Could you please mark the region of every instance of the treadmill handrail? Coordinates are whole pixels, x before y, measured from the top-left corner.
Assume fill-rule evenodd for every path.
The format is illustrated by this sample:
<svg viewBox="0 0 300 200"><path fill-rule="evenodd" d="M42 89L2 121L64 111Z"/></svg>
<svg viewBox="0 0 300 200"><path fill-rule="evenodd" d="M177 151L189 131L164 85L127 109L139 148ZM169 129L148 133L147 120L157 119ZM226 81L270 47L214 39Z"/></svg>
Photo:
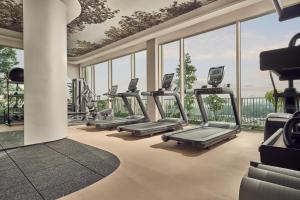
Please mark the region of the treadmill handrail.
<svg viewBox="0 0 300 200"><path fill-rule="evenodd" d="M207 88L195 89L194 91L202 117L204 122L208 122L208 119L205 108L204 107L204 103L202 97L202 95L211 94L229 94L231 100L231 104L233 109L233 112L235 120L236 125L239 126L241 125L237 108L236 102L233 91L228 87L219 87L217 88Z"/></svg>

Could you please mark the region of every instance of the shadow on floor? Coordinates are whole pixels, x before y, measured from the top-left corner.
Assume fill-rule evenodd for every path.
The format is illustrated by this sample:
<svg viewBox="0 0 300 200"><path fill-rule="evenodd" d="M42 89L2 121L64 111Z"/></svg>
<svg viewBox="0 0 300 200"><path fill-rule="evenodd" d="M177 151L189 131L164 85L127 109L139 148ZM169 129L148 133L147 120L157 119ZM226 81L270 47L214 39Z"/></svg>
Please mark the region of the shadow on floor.
<svg viewBox="0 0 300 200"><path fill-rule="evenodd" d="M133 136L132 134L128 132L123 132L119 133L120 132L116 133L108 134L105 136L112 137L113 137L125 140L126 141L135 141L151 137L149 136L139 136L141 137Z"/></svg>
<svg viewBox="0 0 300 200"><path fill-rule="evenodd" d="M78 127L77 129L83 130L89 132L97 132L108 131L110 130L99 130L94 127L96 126L87 126L85 127Z"/></svg>
<svg viewBox="0 0 300 200"><path fill-rule="evenodd" d="M170 151L181 154L188 157L195 157L200 156L205 153L219 147L220 146L236 138L237 137L234 137L230 139L227 139L212 146L208 148L204 149L202 149L198 147L193 146L187 143L178 143L175 141L162 142L154 145L150 146L151 148L167 150L168 151Z"/></svg>

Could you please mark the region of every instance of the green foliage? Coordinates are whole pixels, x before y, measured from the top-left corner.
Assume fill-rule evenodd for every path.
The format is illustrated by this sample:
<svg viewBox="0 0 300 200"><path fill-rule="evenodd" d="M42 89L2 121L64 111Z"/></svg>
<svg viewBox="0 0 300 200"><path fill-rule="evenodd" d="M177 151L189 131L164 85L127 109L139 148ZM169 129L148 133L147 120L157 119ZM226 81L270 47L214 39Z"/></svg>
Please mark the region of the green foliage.
<svg viewBox="0 0 300 200"><path fill-rule="evenodd" d="M218 116L218 111L222 110L224 106L225 102L226 103L225 99L222 98L217 95L213 94L214 95L210 95L204 98L204 102L209 106L210 111L212 111L214 115L214 117L216 121L220 119Z"/></svg>
<svg viewBox="0 0 300 200"><path fill-rule="evenodd" d="M108 108L108 100L101 100L97 101L97 107L99 111L103 110L107 108Z"/></svg>
<svg viewBox="0 0 300 200"><path fill-rule="evenodd" d="M184 83L185 91L187 91L193 89L193 85L197 80L196 73L197 69L196 68L192 63L191 57L189 53L187 53L185 54L184 63ZM188 114L193 110L194 104L194 97L192 93L186 93L185 98L185 108ZM176 69L176 78L175 83L177 88L180 88L180 75L181 77L180 65L178 65L178 66Z"/></svg>
<svg viewBox="0 0 300 200"><path fill-rule="evenodd" d="M16 56L16 50L11 48L5 47L0 47L0 73L1 73L5 74L5 78L0 79L0 111L2 114L6 106L6 99L4 99L4 95L6 94L6 80L9 70L19 63ZM15 91L15 87L11 87L9 91L13 92Z"/></svg>
<svg viewBox="0 0 300 200"><path fill-rule="evenodd" d="M275 110L275 100L274 95L273 97L274 92L272 89L271 91L267 91L265 94L265 98L268 102L272 104L272 105ZM279 98L278 101L277 110L279 110L277 111L282 110L283 106L283 98ZM282 91L277 91L280 92Z"/></svg>

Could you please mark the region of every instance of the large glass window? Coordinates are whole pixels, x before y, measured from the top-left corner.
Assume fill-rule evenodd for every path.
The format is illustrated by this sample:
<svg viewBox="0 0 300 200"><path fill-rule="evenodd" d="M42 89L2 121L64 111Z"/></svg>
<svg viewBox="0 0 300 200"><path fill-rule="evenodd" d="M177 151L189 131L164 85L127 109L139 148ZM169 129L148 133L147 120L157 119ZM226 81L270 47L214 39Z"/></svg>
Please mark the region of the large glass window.
<svg viewBox="0 0 300 200"><path fill-rule="evenodd" d="M141 91L146 91L147 89L147 55L145 50L143 51L142 51L135 53L135 77L138 78L139 78L138 89Z"/></svg>
<svg viewBox="0 0 300 200"><path fill-rule="evenodd" d="M118 90L119 92L123 92L127 91L129 83L131 79L131 56L130 55L126 56L125 56L112 60L112 80L113 85L118 85ZM118 98L113 101L113 106L115 114L118 117L123 117L128 116L128 113L124 106L123 100Z"/></svg>
<svg viewBox="0 0 300 200"><path fill-rule="evenodd" d="M108 108L108 101L107 96L104 96L103 94L108 92L108 62L104 62L102 63L97 64L93 67L95 67L95 94L97 97L97 105L100 111L101 110Z"/></svg>
<svg viewBox="0 0 300 200"><path fill-rule="evenodd" d="M112 60L112 75L113 85L118 85L118 90L119 92L123 92L127 91L129 83L131 79L131 56L129 55L127 56L122 57Z"/></svg>
<svg viewBox="0 0 300 200"><path fill-rule="evenodd" d="M180 61L180 42L178 41L174 41L176 42L173 42L162 45L161 50L162 48L162 57L161 61L162 69L162 75L170 73L174 73L175 74L173 87L176 87L179 91L180 83L179 78L179 74L175 72L179 69Z"/></svg>
<svg viewBox="0 0 300 200"><path fill-rule="evenodd" d="M142 50L144 51L136 52L135 55L135 77L138 78L139 78L138 87L138 88L141 92L146 91L147 91L147 54L146 50ZM134 108L134 112L137 114L141 115L142 113L140 108L136 100L135 99ZM141 96L143 102L146 108L147 102L147 97L143 96Z"/></svg>
<svg viewBox="0 0 300 200"><path fill-rule="evenodd" d="M161 57L162 75L170 73L174 73L175 75L173 81L173 88L171 89L176 89L179 93L180 89L180 73L179 75L180 69L180 41L170 42L172 43L163 44L161 47ZM171 117L178 118L180 114L179 115L179 110L174 97L163 97L162 100L164 109L167 117Z"/></svg>
<svg viewBox="0 0 300 200"><path fill-rule="evenodd" d="M108 92L108 62L103 62L105 63L100 63L96 65L95 66L95 94L102 97L103 94Z"/></svg>
<svg viewBox="0 0 300 200"><path fill-rule="evenodd" d="M277 14L272 14L249 20L242 23L241 35L242 45L242 78L241 76L242 84L242 121L243 125L256 126L264 124L264 120L267 114L274 111L274 107L272 103L272 94L273 90L268 72L260 71L259 56L260 52L267 50L285 47L287 47L290 40L293 35L299 32L300 28L300 20L299 18L279 23ZM274 76L277 87L281 92L287 85L287 81L279 81L275 74ZM297 81L294 87L299 88L300 84Z"/></svg>
<svg viewBox="0 0 300 200"><path fill-rule="evenodd" d="M225 76L222 85L229 84L235 93L236 87L236 42L235 25L229 26L212 31L184 39L185 59L184 65L185 69L185 87L188 91L194 88L199 88L204 85L207 85L207 80L208 72L211 67L225 66ZM212 112L208 112L208 114L216 114L224 116L221 120L231 121L233 120L231 108L229 110L230 104L228 96L222 96L222 98L207 97L205 102L209 102L211 100L220 102L219 110ZM201 116L198 107L193 99L191 94L187 93L185 99L185 109L187 110L190 120L195 121L201 120ZM214 116L209 117L214 120L215 120Z"/></svg>
<svg viewBox="0 0 300 200"><path fill-rule="evenodd" d="M24 124L24 84L19 82L15 82L9 78L9 72L14 68L24 68L24 51L22 50L8 47L4 47L0 46L0 124L7 123L5 124L11 125ZM0 126L1 138L3 148L11 148L23 145L23 133L19 131L12 134L8 129L3 126Z"/></svg>

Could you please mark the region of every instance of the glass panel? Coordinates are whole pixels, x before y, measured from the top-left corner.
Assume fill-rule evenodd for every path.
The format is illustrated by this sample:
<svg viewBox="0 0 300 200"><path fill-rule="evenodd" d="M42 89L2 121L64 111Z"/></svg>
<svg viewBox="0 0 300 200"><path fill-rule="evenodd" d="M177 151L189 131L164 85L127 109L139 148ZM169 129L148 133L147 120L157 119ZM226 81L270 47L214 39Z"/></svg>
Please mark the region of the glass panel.
<svg viewBox="0 0 300 200"><path fill-rule="evenodd" d="M190 121L193 122L202 121L198 106L191 93L193 88L199 88L204 85L207 85L207 80L208 72L211 67L225 66L225 70L224 79L221 85L230 84L231 88L235 93L236 89L236 53L235 30L235 26L231 25L226 27L191 37L184 39L185 57L185 87L188 92L185 97L185 108L188 114ZM219 114L227 117L226 121L234 121L232 117L232 111L229 112L230 109L222 109ZM223 98L227 103L228 98ZM227 108L226 106L223 108Z"/></svg>
<svg viewBox="0 0 300 200"><path fill-rule="evenodd" d="M142 51L135 53L135 77L138 78L139 78L138 88L141 92L146 91L147 91L147 53L145 49L144 51ZM137 103L137 101L135 101L134 108L135 113L139 115L143 114L142 113ZM143 102L146 108L147 101L147 97L143 96L141 96Z"/></svg>
<svg viewBox="0 0 300 200"><path fill-rule="evenodd" d="M273 90L268 71L260 71L259 56L260 52L278 48L287 47L290 40L293 35L299 32L300 28L300 20L299 18L279 23L277 14L272 14L246 21L242 23L242 30L241 34L242 38L242 94L242 122L244 126L255 127L264 125L265 118L267 114L274 111L273 100L272 94ZM277 75L274 75L276 85L281 92L287 85L287 81L278 81ZM300 83L296 81L295 87L299 89ZM282 103L278 108L282 110Z"/></svg>
<svg viewBox="0 0 300 200"><path fill-rule="evenodd" d="M113 85L118 85L118 91L120 92L124 92L128 90L128 86L130 82L131 78L131 56L130 55L122 57L112 60L112 75ZM117 98L113 103L113 105L115 116L120 117L124 117L128 116L128 113L124 106L122 99Z"/></svg>
<svg viewBox="0 0 300 200"><path fill-rule="evenodd" d="M162 75L170 73L174 73L175 75L173 80L173 84L172 89L176 89L179 93L180 89L180 42L178 41L174 41L176 42L173 42L162 45ZM179 112L178 105L177 105L174 97L163 97L162 99L163 107L165 111L167 117L177 118L180 116Z"/></svg>
<svg viewBox="0 0 300 200"><path fill-rule="evenodd" d="M104 96L103 94L108 92L108 62L103 62L105 63L100 63L96 65L95 66L95 93L97 97L98 102L97 100L98 109L101 110L108 108L108 103L107 96Z"/></svg>
<svg viewBox="0 0 300 200"><path fill-rule="evenodd" d="M0 126L0 146L4 148L11 148L25 145L24 144L24 134L23 130L24 118L24 84L21 82L15 82L11 80L8 74L13 68L24 68L24 52L23 50L0 46L0 124L6 124L11 126ZM20 71L15 71L16 73L20 73ZM9 85L7 88L7 83Z"/></svg>

